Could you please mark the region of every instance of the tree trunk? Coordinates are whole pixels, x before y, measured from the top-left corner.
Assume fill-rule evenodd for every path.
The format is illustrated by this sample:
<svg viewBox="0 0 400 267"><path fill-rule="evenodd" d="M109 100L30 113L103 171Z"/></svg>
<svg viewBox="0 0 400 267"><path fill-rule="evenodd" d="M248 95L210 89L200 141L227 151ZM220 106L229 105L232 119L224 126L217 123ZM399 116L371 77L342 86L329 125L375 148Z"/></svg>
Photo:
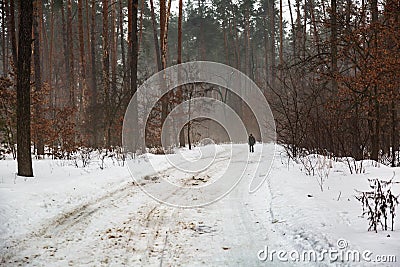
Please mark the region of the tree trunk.
<svg viewBox="0 0 400 267"><path fill-rule="evenodd" d="M98 128L98 124L99 117L98 119L97 100L98 96L97 83L97 79L96 56L96 0L91 0L91 25L90 29L91 33L91 38L90 42L91 50L91 91L90 106L91 114L90 114L92 122L93 140L93 145L96 146L100 144L98 136L99 133Z"/></svg>
<svg viewBox="0 0 400 267"><path fill-rule="evenodd" d="M392 100L391 103L391 115L392 119L391 140L391 154L392 158L391 167L396 167L396 152L398 152L399 147L397 137L398 132L397 131L397 112L396 108L397 108L394 100Z"/></svg>
<svg viewBox="0 0 400 267"><path fill-rule="evenodd" d="M67 26L67 43L69 59L69 68L70 86L69 90L70 94L69 96L70 106L75 108L76 107L75 98L75 80L74 75L75 77L74 70L74 53L72 29L72 4L71 0L67 0L67 17L68 21Z"/></svg>
<svg viewBox="0 0 400 267"><path fill-rule="evenodd" d="M240 70L241 69L241 65L240 52L239 38L236 21L236 17L234 12L233 3L231 2L232 21L233 33L232 32L234 39L233 37L234 44L235 50L234 48L235 53L236 65L236 69Z"/></svg>
<svg viewBox="0 0 400 267"><path fill-rule="evenodd" d="M225 57L225 63L226 65L230 65L229 54L228 38L227 33L227 23L224 18L224 21L222 23L222 27L224 39L224 43Z"/></svg>
<svg viewBox="0 0 400 267"><path fill-rule="evenodd" d="M162 69L161 57L157 31L156 20L154 10L153 0L150 0L151 14L152 23L153 29L153 35L155 47L156 57L157 67L158 71L161 71Z"/></svg>
<svg viewBox="0 0 400 267"><path fill-rule="evenodd" d="M169 15L171 4L171 0L168 1L168 11L167 9L165 0L160 0L160 41L161 59L162 69L165 69L167 66L167 45L168 27L168 23ZM169 101L168 96L163 98L161 105L162 105L161 118L161 124L160 126L161 128L167 116L168 112L168 103Z"/></svg>
<svg viewBox="0 0 400 267"><path fill-rule="evenodd" d="M270 71L269 64L269 41L268 24L268 1L266 0L264 2L264 15L263 19L264 25L264 48L265 52L264 56L265 66L265 82L266 86L264 87L268 88L269 85L270 87L270 74L269 69ZM266 93L265 91L264 94Z"/></svg>
<svg viewBox="0 0 400 267"><path fill-rule="evenodd" d="M372 138L372 144L371 159L378 161L379 157L380 143L380 106L378 98L378 85L374 83L372 93L371 102L372 106L370 108L374 111L373 118L373 126L371 140ZM373 31L371 44L372 46L373 56L376 57L378 56L377 50L378 46L377 43L377 33L376 24L378 20L378 4L377 0L371 0L371 10L372 20L371 22Z"/></svg>
<svg viewBox="0 0 400 267"><path fill-rule="evenodd" d="M126 76L126 65L125 50L125 46L124 41L125 43L124 36L123 17L123 13L122 0L119 0L119 18L120 36L120 41L121 53L122 67L123 65L124 79Z"/></svg>
<svg viewBox="0 0 400 267"><path fill-rule="evenodd" d="M133 0L132 3L132 11L131 24L132 28L131 41L130 39L131 45L131 55L132 57L130 69L131 73L131 94L132 96L136 93L137 89L137 75L138 53L138 0Z"/></svg>
<svg viewBox="0 0 400 267"><path fill-rule="evenodd" d="M54 112L56 104L55 102L56 94L55 90L53 88L53 59L54 39L54 0L51 0L51 9L50 26L49 55L48 59L49 61L49 81L48 79L50 94L50 107L52 110ZM53 112L52 117L53 118L54 118L54 114ZM49 144L47 145L51 145L53 144Z"/></svg>
<svg viewBox="0 0 400 267"><path fill-rule="evenodd" d="M302 27L301 21L300 2L300 0L296 0L296 28L295 33L296 43L297 45L295 51L295 58L298 57L300 58L301 47L302 39L302 35L301 31Z"/></svg>
<svg viewBox="0 0 400 267"><path fill-rule="evenodd" d="M143 28L143 21L144 11L144 7L145 1L142 1L140 11L141 9L140 15L139 28L138 32L139 31L138 43L138 47L137 50L140 51L140 46L142 42Z"/></svg>
<svg viewBox="0 0 400 267"><path fill-rule="evenodd" d="M80 92L79 115L82 116L82 121L84 122L88 119L83 117L86 112L86 99L85 97L87 93L86 92L87 88L86 77L86 71L85 48L84 40L83 21L83 0L78 0L78 30L79 40L80 62Z"/></svg>
<svg viewBox="0 0 400 267"><path fill-rule="evenodd" d="M87 63L87 62L91 62L90 43L90 22L89 9L90 11L89 5L89 1L91 0L85 0L85 33L86 41L85 39L87 53L88 57L86 61L86 74L87 84L88 90L90 90L90 85L89 80L88 82L90 70L90 64ZM90 91L86 93L90 94L89 93Z"/></svg>
<svg viewBox="0 0 400 267"><path fill-rule="evenodd" d="M167 9L160 13L160 19L161 17L161 13L164 13L165 18L164 19L164 24L160 25L160 39L162 36L161 45L161 57L162 65L163 69L167 68L167 59L168 39L168 29L170 13L171 5L171 0L168 0L168 5ZM161 32L161 28L163 29L162 34ZM160 21L161 23L161 18Z"/></svg>
<svg viewBox="0 0 400 267"><path fill-rule="evenodd" d="M191 128L191 103L190 101L188 107L188 115L187 130L187 138L189 150L193 149L192 148L192 145L190 136ZM192 99L192 93L194 89L194 85L192 86L192 90L189 94L189 101Z"/></svg>
<svg viewBox="0 0 400 267"><path fill-rule="evenodd" d="M13 62L14 66L16 66L18 60L17 53L16 33L15 24L15 9L14 0L10 0L10 6L9 11L10 15L9 20L9 33L10 37Z"/></svg>
<svg viewBox="0 0 400 267"><path fill-rule="evenodd" d="M275 8L275 4L274 0L268 0L266 1L270 1L269 10L269 15L270 43L270 66L271 84L271 88L275 88L276 69L275 56Z"/></svg>
<svg viewBox="0 0 400 267"><path fill-rule="evenodd" d="M177 60L177 64L181 64L182 62L182 30L183 4L183 0L179 0L179 4L178 23L178 35ZM184 147L185 145L184 127L180 130L179 135L179 143L180 147ZM179 86L178 91L178 98L179 103L183 103L183 93L182 86ZM181 78L178 76L178 82ZM178 71L178 75L181 74Z"/></svg>
<svg viewBox="0 0 400 267"><path fill-rule="evenodd" d="M104 140L103 144L106 148L110 146L109 128L108 122L108 118L110 113L109 92L109 43L108 36L109 38L108 29L108 0L103 0L102 3L103 11L102 9L103 15L102 38L102 81L104 97L103 101L104 109L103 123L104 127Z"/></svg>
<svg viewBox="0 0 400 267"><path fill-rule="evenodd" d="M204 22L203 9L203 5L201 0L198 0L198 4L200 20L199 30L198 43L198 58L203 61L206 60L205 42L204 33Z"/></svg>
<svg viewBox="0 0 400 267"><path fill-rule="evenodd" d="M6 15L7 5L8 5L7 1L2 1L1 16L1 36L2 56L2 63L3 76L5 76L8 71L7 61L6 46Z"/></svg>
<svg viewBox="0 0 400 267"><path fill-rule="evenodd" d="M304 0L303 10L304 14L303 18L303 22L304 28L303 26L302 41L302 58L305 59L306 55L306 51L307 45L306 47L307 39L307 28L308 10L308 0Z"/></svg>
<svg viewBox="0 0 400 267"><path fill-rule="evenodd" d="M279 20L279 40L280 44L279 49L279 62L281 70L283 67L283 0L280 0L280 8L279 15L280 13ZM282 78L282 71L280 71L280 78Z"/></svg>
<svg viewBox="0 0 400 267"><path fill-rule="evenodd" d="M18 176L34 177L33 176L31 153L31 135L30 126L31 122L30 117L30 85L31 57L32 49L31 45L32 41L33 7L33 0L25 0L23 1L19 1L20 7L19 35L18 46L17 82L17 146Z"/></svg>
<svg viewBox="0 0 400 267"><path fill-rule="evenodd" d="M9 60L9 53L10 49L9 48L10 42L8 42L9 35L10 31L8 28L9 24L9 4L7 0L5 3L5 13L3 23L5 25L4 34L7 39L6 38L5 43L6 49L5 47L6 53L6 63L5 63L7 71L9 71L11 68L8 66L10 65ZM7 28L7 33L6 31Z"/></svg>
<svg viewBox="0 0 400 267"><path fill-rule="evenodd" d="M66 88L65 88L69 93L72 84L71 80L70 71L70 61L69 63L70 58L69 53L68 41L66 25L65 12L63 2L64 1L60 1L61 16L62 22L62 36L63 48L64 56L65 72L65 76L66 84L65 82ZM70 92L68 98L70 102L71 101Z"/></svg>
<svg viewBox="0 0 400 267"><path fill-rule="evenodd" d="M160 45L161 53L163 53L164 47L164 37L165 33L166 15L166 0L160 0L160 11L159 15L160 23ZM162 62L162 67L162 68L166 67L163 65L164 62ZM162 59L162 56L161 57Z"/></svg>
<svg viewBox="0 0 400 267"><path fill-rule="evenodd" d="M292 30L294 33L295 28L295 24L294 24L292 8L290 0L288 0L288 5L290 17L291 27L292 25ZM296 38L295 34L292 34L292 38L293 46L292 45L293 53L294 58L296 54L295 55L296 45Z"/></svg>
<svg viewBox="0 0 400 267"><path fill-rule="evenodd" d="M189 150L193 149L192 148L191 140L190 135L191 128L191 124L190 120L187 124L187 137Z"/></svg>
<svg viewBox="0 0 400 267"><path fill-rule="evenodd" d="M110 7L112 8L111 13L111 96L115 96L117 88L117 44L118 34L116 31L116 4L114 4ZM113 100L111 101L114 101L114 97L112 98Z"/></svg>
<svg viewBox="0 0 400 267"><path fill-rule="evenodd" d="M313 26L314 37L315 45L317 49L317 53L320 54L320 46L318 30L317 25L314 9L314 4L313 0L310 0L310 8L311 22ZM335 43L336 45L336 42Z"/></svg>
<svg viewBox="0 0 400 267"><path fill-rule="evenodd" d="M128 4L128 15L127 34L128 45L127 52L127 64L129 69L127 73L129 85L127 87L127 94L129 99L128 102L130 100L131 94L131 85L130 87L131 81L131 72L130 70L132 58L132 41L131 43L132 37L132 20L131 22L132 16L132 1L128 1L127 6Z"/></svg>
<svg viewBox="0 0 400 267"><path fill-rule="evenodd" d="M331 0L331 61L332 81L332 87L333 93L337 92L338 86L335 76L337 73L337 18L336 20L337 13L336 0Z"/></svg>
<svg viewBox="0 0 400 267"><path fill-rule="evenodd" d="M245 34L246 32L245 41L245 46L246 48L245 53L246 57L245 62L246 74L252 79L253 79L252 75L251 62L252 64L251 55L251 51L250 32L250 12L251 11L247 10L245 12Z"/></svg>
<svg viewBox="0 0 400 267"><path fill-rule="evenodd" d="M42 107L43 103L40 103L44 100L41 94L42 84L41 68L40 51L40 39L38 25L40 20L39 15L39 7L41 4L41 0L36 0L34 3L34 17L33 21L34 41L34 52L33 50L34 58L34 63L35 85L35 92L40 100L35 106L35 115L37 124L42 124ZM36 127L36 139L37 155L44 155L44 146L41 127Z"/></svg>
<svg viewBox="0 0 400 267"><path fill-rule="evenodd" d="M48 61L48 57L49 53L48 44L47 29L45 25L44 24L43 5L43 1L42 0L38 1L39 2L38 9L38 30L40 38L40 59L42 63L41 73L42 77L42 82L48 80L48 75L50 67L49 68Z"/></svg>
<svg viewBox="0 0 400 267"><path fill-rule="evenodd" d="M135 150L138 149L140 144L137 143L141 140L138 140L138 121L137 98L137 94L136 96L137 88L137 78L138 56L138 0L132 0L132 10L130 20L131 28L132 30L130 42L131 44L131 52L130 71L131 85L130 89L133 99L132 99L134 107L132 116L133 116L134 129L136 130L134 136L133 135L134 141L134 146Z"/></svg>

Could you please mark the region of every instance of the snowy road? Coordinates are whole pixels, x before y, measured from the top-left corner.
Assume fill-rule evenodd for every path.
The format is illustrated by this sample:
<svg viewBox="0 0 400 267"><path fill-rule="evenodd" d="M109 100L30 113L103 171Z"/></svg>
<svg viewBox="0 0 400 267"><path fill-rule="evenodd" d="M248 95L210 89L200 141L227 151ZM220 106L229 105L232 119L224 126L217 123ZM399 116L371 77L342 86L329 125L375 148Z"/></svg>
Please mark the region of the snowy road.
<svg viewBox="0 0 400 267"><path fill-rule="evenodd" d="M271 223L268 204L268 188L265 183L261 190L254 195L248 195L249 179L243 179L228 196L213 204L199 208L186 209L168 206L155 201L145 194L135 183L131 182L88 203L75 207L69 211L59 215L43 224L40 228L21 239L13 240L3 251L3 262L12 265L49 266L79 266L83 265L96 266L105 265L150 266L204 265L211 266L233 265L260 266L256 253L267 244ZM159 179L167 177L179 180L186 184L201 181L205 183L220 172L225 171L223 167L228 163L229 157L224 157L223 151L218 161L208 169L193 176L183 177L175 177L183 174L172 168L145 178L142 185L147 190L156 185ZM185 188L172 192L163 192L165 198L174 197L182 198L191 197ZM233 156L232 161L247 161L247 153L241 153Z"/></svg>
<svg viewBox="0 0 400 267"><path fill-rule="evenodd" d="M0 266L282 266L398 266L400 246L400 216L396 216L395 231L367 232L367 219L360 216L361 208L354 196L354 189L363 190L368 189L368 178L379 177L389 179L396 173L397 180L400 168L389 168L369 161L364 161L365 171L361 174L350 174L345 162L333 161L321 166L321 170L330 171L322 192L315 176L306 175L302 170L304 166L289 160L282 149L277 155L268 179L255 194L248 194L250 181L255 175L260 154L260 143L253 154L247 155L247 145L235 145L236 152L231 157L229 145L218 145L215 150L216 156L210 166L194 173L186 173L170 166L164 155L148 155L157 165L156 171L149 169L145 158L137 158L132 166L140 179L136 182L132 180L127 169L110 159L105 169L99 169L95 161L87 168L77 168L66 163L47 160L35 161L37 174L34 180L15 179L13 175L13 161L1 161L0 175L2 179L0 186ZM212 204L194 208L182 208L161 204L149 196L149 192L168 203L197 203L210 200L210 194L196 195L189 188L212 184L223 174L234 179L240 173L243 163L246 167L240 182L229 194ZM324 250L337 251L339 239L348 246L340 251L372 251L371 260L343 260L325 257L322 261L314 260L278 259L276 253L272 261L272 251L279 251L305 253L311 250L319 254ZM183 149L182 153L189 161L188 166L207 166L213 154L206 152L211 146L205 146L205 151ZM260 261L257 256L268 247L270 260ZM378 262L376 256L398 256L389 262ZM183 187L162 187L166 180ZM393 188L396 194L400 193L400 184ZM262 157L262 164L268 161ZM274 151L272 146L267 151Z"/></svg>

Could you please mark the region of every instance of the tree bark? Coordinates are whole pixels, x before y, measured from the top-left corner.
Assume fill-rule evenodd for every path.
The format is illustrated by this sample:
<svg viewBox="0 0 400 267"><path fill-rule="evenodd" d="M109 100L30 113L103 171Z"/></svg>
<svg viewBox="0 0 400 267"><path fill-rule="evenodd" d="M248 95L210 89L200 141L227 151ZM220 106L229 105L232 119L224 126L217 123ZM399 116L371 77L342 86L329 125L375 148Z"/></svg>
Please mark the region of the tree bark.
<svg viewBox="0 0 400 267"><path fill-rule="evenodd" d="M123 18L123 13L122 0L119 0L119 18L120 36L120 41L121 53L122 67L123 65L124 79L126 76L126 65L125 50L125 46L124 41L125 43L124 37Z"/></svg>
<svg viewBox="0 0 400 267"><path fill-rule="evenodd" d="M138 29L139 34L137 35L139 35L138 40L138 46L137 50L140 51L140 46L142 42L143 28L143 18L145 9L144 8L145 1L142 1L140 9L141 10L140 14L139 23L139 31Z"/></svg>
<svg viewBox="0 0 400 267"><path fill-rule="evenodd" d="M230 65L229 54L228 38L227 33L227 23L224 16L224 21L222 22L222 26L224 41L225 58L225 63L226 65Z"/></svg>
<svg viewBox="0 0 400 267"><path fill-rule="evenodd" d="M295 58L298 57L300 57L302 38L302 34L301 30L302 28L301 19L300 4L300 0L295 0L296 2L296 26L295 33L296 43L297 45L295 51Z"/></svg>
<svg viewBox="0 0 400 267"><path fill-rule="evenodd" d="M338 86L335 76L337 73L337 18L336 20L337 13L337 9L336 0L331 0L331 52L331 61L332 81L332 89L334 93L337 92Z"/></svg>
<svg viewBox="0 0 400 267"><path fill-rule="evenodd" d="M178 24L178 37L177 58L177 64L181 64L182 62L182 30L183 4L183 0L179 0ZM180 130L179 135L179 143L180 147L184 147L185 145L184 127ZM179 86L178 91L178 99L179 103L183 103L183 93L182 86ZM178 80L180 80L180 76L178 76ZM178 75L180 74L178 71Z"/></svg>
<svg viewBox="0 0 400 267"><path fill-rule="evenodd" d="M131 94L132 96L136 93L137 89L137 75L138 53L138 0L133 0L132 3L132 9L131 24L132 28L131 41L130 39L131 45L131 53L132 57L130 69L131 73Z"/></svg>
<svg viewBox="0 0 400 267"><path fill-rule="evenodd" d="M7 68L8 68L7 63L6 44L6 15L7 5L8 5L7 1L2 1L1 16L1 36L2 56L2 63L3 76L5 76L8 71Z"/></svg>
<svg viewBox="0 0 400 267"><path fill-rule="evenodd" d="M396 105L394 100L391 101L391 102L391 121L392 125L391 134L391 157L392 155L391 167L396 167L396 152L398 152L399 147L397 137L398 132L397 129L397 122L398 124Z"/></svg>
<svg viewBox="0 0 400 267"><path fill-rule="evenodd" d="M86 79L86 68L85 51L83 23L83 0L78 0L78 30L79 40L80 62L80 96L80 105L79 103L80 116L82 116L82 121L84 122L88 119L83 117L86 112L86 99L85 97L87 93L86 92L87 88Z"/></svg>
<svg viewBox="0 0 400 267"><path fill-rule="evenodd" d="M264 87L268 88L269 85L270 87L270 74L269 69L270 71L269 64L269 41L268 24L268 1L266 0L264 2L264 11L263 9L264 14L263 18L264 26L264 30L263 35L264 33L264 48L265 52L264 56L265 66L265 82L266 86ZM263 93L266 94L266 91Z"/></svg>
<svg viewBox="0 0 400 267"><path fill-rule="evenodd" d="M85 40L87 52L88 57L86 61L86 75L88 90L90 90L90 83L89 78L90 68L91 56L92 56L90 52L90 22L89 9L90 11L89 5L89 1L91 0L85 0L85 32L86 40Z"/></svg>
<svg viewBox="0 0 400 267"><path fill-rule="evenodd" d="M70 106L75 108L76 107L75 94L75 89L74 58L74 53L72 29L72 4L71 0L67 0L67 16L68 22L66 26L67 26L67 43L69 59L69 68L70 86L69 90L70 94L69 96Z"/></svg>
<svg viewBox="0 0 400 267"><path fill-rule="evenodd" d="M162 69L165 69L167 66L167 50L168 22L171 4L171 0L168 1L168 9L167 9L165 0L160 0L160 44ZM160 126L161 128L167 116L168 112L168 104L169 100L167 94L167 97L164 97L161 104L162 105L161 118L161 124Z"/></svg>
<svg viewBox="0 0 400 267"><path fill-rule="evenodd" d="M276 58L275 49L275 4L274 0L266 0L269 1L269 8L268 6L269 14L269 18L270 42L269 47L270 57L270 61L269 65L270 69L270 86L275 89L276 68L276 63L275 56Z"/></svg>
<svg viewBox="0 0 400 267"><path fill-rule="evenodd" d="M62 0L60 3L61 14L62 24L62 34L63 50L64 54L65 74L65 81L66 79L65 88L69 93L68 98L70 102L71 100L70 89L72 85L71 78L70 73L71 75L70 66L70 58L69 54L68 37L66 22L65 13L63 2Z"/></svg>
<svg viewBox="0 0 400 267"><path fill-rule="evenodd" d="M279 39L280 43L279 50L279 61L280 67L282 70L283 64L283 0L280 0L279 21ZM280 78L282 78L282 71L280 71Z"/></svg>
<svg viewBox="0 0 400 267"><path fill-rule="evenodd" d="M137 79L138 57L138 0L132 0L132 13L130 18L131 22L131 27L132 31L130 43L131 43L131 54L132 56L130 69L131 73L130 72L131 82L131 92L133 104L135 108L133 110L134 115L132 113L134 126L136 130L134 136L134 148L138 150L140 144L137 142L141 141L137 138L139 137L138 132L138 112L137 107L138 107L136 91L137 93Z"/></svg>
<svg viewBox="0 0 400 267"><path fill-rule="evenodd" d="M42 66L41 71L42 78L42 82L48 80L48 75L50 67L49 68L48 61L49 50L48 47L48 42L47 29L44 24L43 4L42 0L38 1L38 31L40 39L40 58Z"/></svg>
<svg viewBox="0 0 400 267"><path fill-rule="evenodd" d="M17 147L18 175L20 176L33 177L32 161L31 154L31 133L30 126L31 122L30 115L30 81L32 42L33 6L33 0L25 0L23 1L19 1L20 7L19 35L18 46L17 82Z"/></svg>
<svg viewBox="0 0 400 267"><path fill-rule="evenodd" d="M295 28L295 24L294 24L292 8L290 0L288 0L288 5L290 17L291 27L292 25L292 30L294 33ZM293 55L295 58L296 42L296 38L295 34L292 34L293 50Z"/></svg>
<svg viewBox="0 0 400 267"><path fill-rule="evenodd" d="M97 107L98 96L97 81L96 53L96 0L91 0L91 18L90 35L91 65L91 90L90 107L91 113L90 115L92 123L92 135L93 139L92 142L94 146L100 145L100 141L98 137L99 133L98 128L98 124L99 119Z"/></svg>
<svg viewBox="0 0 400 267"><path fill-rule="evenodd" d="M313 0L310 0L310 8L311 22L313 26L314 37L315 45L317 49L317 53L320 54L320 45L319 36L316 19L314 9L314 4Z"/></svg>
<svg viewBox="0 0 400 267"><path fill-rule="evenodd" d="M14 66L16 66L18 60L17 53L16 33L15 24L15 7L14 0L10 0L10 6L9 11L10 15L9 20L9 33L11 41L11 47L13 62Z"/></svg>
<svg viewBox="0 0 400 267"><path fill-rule="evenodd" d="M161 57L157 31L156 21L154 9L153 0L150 0L151 15L153 30L153 36L154 40L156 57L157 67L158 71L161 71L162 69Z"/></svg>
<svg viewBox="0 0 400 267"><path fill-rule="evenodd" d="M233 33L232 33L234 38L233 39L235 50L234 48L235 53L236 65L236 69L240 70L241 68L240 50L239 37L238 33L236 20L236 16L234 12L234 7L233 9L234 4L231 2L232 21Z"/></svg>
<svg viewBox="0 0 400 267"><path fill-rule="evenodd" d="M308 0L304 0L303 9L304 14L303 18L303 22L304 28L303 26L302 41L302 58L305 59L306 55L306 51L307 45L306 47L307 37L307 28L308 10Z"/></svg>
<svg viewBox="0 0 400 267"><path fill-rule="evenodd" d="M164 63L162 58L163 58L164 42L165 31L166 17L166 0L160 0L160 9L159 13L160 25L160 44L161 54L162 68L165 68Z"/></svg>
<svg viewBox="0 0 400 267"><path fill-rule="evenodd" d="M102 31L102 80L104 99L103 98L104 112L103 121L104 129L104 133L103 144L106 148L110 146L110 141L108 119L110 114L109 87L109 49L108 16L108 0L103 0L102 3L103 20Z"/></svg>
<svg viewBox="0 0 400 267"><path fill-rule="evenodd" d="M163 11L165 17L163 26L162 24L159 26L163 28L163 32L161 35L161 29L160 32L160 38L162 35L161 46L161 57L162 65L163 69L167 68L167 59L168 39L168 31L169 21L171 6L171 0L168 0L168 5L167 9Z"/></svg>
<svg viewBox="0 0 400 267"><path fill-rule="evenodd" d="M378 85L374 83L371 95L371 105L370 109L373 110L373 125L372 133L371 137L372 143L371 159L377 161L379 160L380 140L380 106L378 98ZM377 33L376 24L378 21L378 0L371 0L371 12L372 18L371 22L373 31L371 43L373 56L376 57L378 56L377 49L378 48L377 41Z"/></svg>
<svg viewBox="0 0 400 267"><path fill-rule="evenodd" d="M129 82L129 90L128 94L130 102L133 106L132 111L134 113L129 115L133 118L133 131L132 135L133 143L133 151L139 150L138 143L138 122L137 99L136 93L137 89L137 74L138 52L138 0L133 0L128 2L128 50Z"/></svg>
<svg viewBox="0 0 400 267"><path fill-rule="evenodd" d="M245 41L245 46L246 48L245 53L246 57L245 62L246 73L251 79L255 78L252 76L252 70L251 66L252 64L251 55L251 51L250 32L250 10L247 9L245 12L245 34L246 32Z"/></svg>
<svg viewBox="0 0 400 267"><path fill-rule="evenodd" d="M39 24L40 19L39 14L39 7L41 4L41 0L36 0L34 3L34 17L33 21L34 41L34 52L33 50L34 58L34 63L35 85L35 92L40 100L43 100L43 97L41 95L42 84L41 65L40 47ZM36 127L36 137L37 155L44 155L44 146L42 134L42 127ZM38 124L42 124L42 107L43 103L40 103L41 101L35 105L35 110L36 120Z"/></svg>
<svg viewBox="0 0 400 267"><path fill-rule="evenodd" d="M111 7L111 94L112 96L116 94L117 86L117 46L118 34L116 31L116 4L112 4Z"/></svg>
<svg viewBox="0 0 400 267"><path fill-rule="evenodd" d="M53 83L53 70L52 65L53 61L54 35L54 2L55 1L51 0L50 6L51 10L50 23L50 29L49 33L50 37L49 44L49 52L48 59L49 63L48 65L50 66L48 70L48 81L50 92L50 107L53 108L55 107L54 98L54 93L52 85Z"/></svg>

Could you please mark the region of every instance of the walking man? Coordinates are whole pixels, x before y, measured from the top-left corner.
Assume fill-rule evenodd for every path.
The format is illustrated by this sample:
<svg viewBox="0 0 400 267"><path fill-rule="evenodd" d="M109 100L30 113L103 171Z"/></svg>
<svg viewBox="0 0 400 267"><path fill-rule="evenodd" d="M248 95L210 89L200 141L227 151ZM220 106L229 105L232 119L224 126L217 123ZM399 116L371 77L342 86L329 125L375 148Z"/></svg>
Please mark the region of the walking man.
<svg viewBox="0 0 400 267"><path fill-rule="evenodd" d="M256 141L253 135L251 133L248 139L248 143L250 148L250 152L254 153L254 145Z"/></svg>

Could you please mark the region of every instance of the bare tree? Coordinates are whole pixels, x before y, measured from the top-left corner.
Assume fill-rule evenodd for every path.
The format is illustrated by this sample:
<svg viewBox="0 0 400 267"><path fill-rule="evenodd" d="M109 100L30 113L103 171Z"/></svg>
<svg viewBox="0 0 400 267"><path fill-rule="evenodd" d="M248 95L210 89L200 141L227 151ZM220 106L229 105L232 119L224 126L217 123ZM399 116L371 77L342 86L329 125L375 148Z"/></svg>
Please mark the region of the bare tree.
<svg viewBox="0 0 400 267"><path fill-rule="evenodd" d="M39 7L42 3L41 0L36 0L34 3L34 16L33 21L34 43L34 52L33 50L35 81L35 89L37 96L41 96L40 92L42 88L42 81L41 58L41 42L39 32L39 26L40 18ZM42 134L40 130L35 133L36 137L37 155L44 155L44 147ZM38 123L40 124L43 111L42 110L42 104L38 102L35 106L35 116Z"/></svg>
<svg viewBox="0 0 400 267"><path fill-rule="evenodd" d="M336 0L331 0L331 70L333 75L332 82L332 89L335 93L338 89L338 85L336 80L334 76L337 72L338 67L337 64L337 21L336 16L337 18L337 13Z"/></svg>
<svg viewBox="0 0 400 267"><path fill-rule="evenodd" d="M178 24L178 46L177 50L178 50L177 64L181 64L182 62L182 27L183 7L183 0L179 0L179 5ZM179 143L181 147L185 146L184 128L182 128L179 134ZM179 86L178 91L178 102L182 102L183 99L183 95L182 86ZM179 76L179 71L178 74Z"/></svg>
<svg viewBox="0 0 400 267"><path fill-rule="evenodd" d="M31 60L32 46L31 48L32 38L33 12L33 0L26 0L22 1L19 1L20 7L19 32L18 45L17 83L17 149L18 171L19 176L33 177L32 161L31 154L31 133L30 126L31 122L30 113L30 82Z"/></svg>
<svg viewBox="0 0 400 267"><path fill-rule="evenodd" d="M103 11L102 44L103 53L102 58L102 72L104 100L104 118L103 116L104 122L104 141L103 145L110 147L110 131L111 131L109 123L108 125L108 120L110 113L110 107L109 88L110 84L109 79L109 44L108 11L108 0L102 0Z"/></svg>

